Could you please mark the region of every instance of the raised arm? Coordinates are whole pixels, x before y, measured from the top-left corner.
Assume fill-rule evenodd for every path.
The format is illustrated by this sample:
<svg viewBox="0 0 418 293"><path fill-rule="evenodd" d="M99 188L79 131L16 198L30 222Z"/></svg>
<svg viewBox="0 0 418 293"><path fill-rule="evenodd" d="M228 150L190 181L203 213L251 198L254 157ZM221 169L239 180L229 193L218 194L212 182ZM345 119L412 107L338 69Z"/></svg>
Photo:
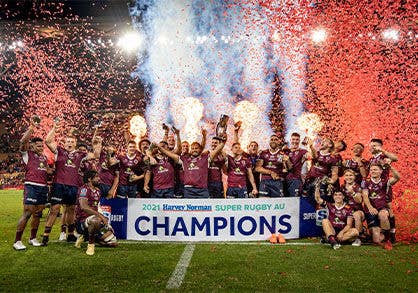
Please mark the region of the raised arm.
<svg viewBox="0 0 418 293"><path fill-rule="evenodd" d="M379 150L388 158L393 162L397 162L398 160L398 158L396 154L392 153L387 151L382 148Z"/></svg>
<svg viewBox="0 0 418 293"><path fill-rule="evenodd" d="M57 152L57 145L55 141L55 137L56 131L58 127L58 122L53 121L55 122L54 123L51 129L47 135L45 141L45 143L52 153L56 154Z"/></svg>
<svg viewBox="0 0 418 293"><path fill-rule="evenodd" d="M180 157L180 156L173 152L169 150L165 149L161 147L157 144L154 144L154 146L158 148L160 151L162 153L173 160L175 163L179 163Z"/></svg>
<svg viewBox="0 0 418 293"><path fill-rule="evenodd" d="M178 154L179 156L181 153L181 148L182 150L181 141L180 133L179 129L178 129L173 126L172 129L172 130L176 137L176 148L174 149L174 153Z"/></svg>
<svg viewBox="0 0 418 293"><path fill-rule="evenodd" d="M389 166L389 167L392 173L392 177L389 180L389 184L392 186L397 183L400 179L400 175L398 171L390 165Z"/></svg>
<svg viewBox="0 0 418 293"><path fill-rule="evenodd" d="M222 151L225 145L226 139L226 137L224 140L220 142L216 148L211 152L210 151L209 158L212 162Z"/></svg>
<svg viewBox="0 0 418 293"><path fill-rule="evenodd" d="M203 128L201 128L202 139L201 142L202 149L205 149L207 138L207 130Z"/></svg>
<svg viewBox="0 0 418 293"><path fill-rule="evenodd" d="M318 183L315 187L315 194L314 192L316 202L320 205L321 205L325 202L324 201L320 196L320 188Z"/></svg>
<svg viewBox="0 0 418 293"><path fill-rule="evenodd" d="M318 151L314 148L313 144L313 140L309 138L308 137L308 142L309 148L311 152L312 156L312 159L316 159L318 156Z"/></svg>
<svg viewBox="0 0 418 293"><path fill-rule="evenodd" d="M31 124L20 140L20 144L19 147L20 151L27 151L28 149L28 143L31 136L33 134L34 126L35 125Z"/></svg>
<svg viewBox="0 0 418 293"><path fill-rule="evenodd" d="M98 137L96 131L95 132L92 139L92 145L94 157L97 159L101 157L100 156L102 149L102 139L99 135Z"/></svg>
<svg viewBox="0 0 418 293"><path fill-rule="evenodd" d="M164 123L163 122L162 127L164 131L164 134L163 141L167 142L168 140L169 131L169 127Z"/></svg>
<svg viewBox="0 0 418 293"><path fill-rule="evenodd" d="M331 177L329 183L332 184L333 184L338 181L338 166L332 166L331 169Z"/></svg>
<svg viewBox="0 0 418 293"><path fill-rule="evenodd" d="M234 124L234 135L233 144L235 143L239 143L239 131L242 123L243 122L239 121Z"/></svg>

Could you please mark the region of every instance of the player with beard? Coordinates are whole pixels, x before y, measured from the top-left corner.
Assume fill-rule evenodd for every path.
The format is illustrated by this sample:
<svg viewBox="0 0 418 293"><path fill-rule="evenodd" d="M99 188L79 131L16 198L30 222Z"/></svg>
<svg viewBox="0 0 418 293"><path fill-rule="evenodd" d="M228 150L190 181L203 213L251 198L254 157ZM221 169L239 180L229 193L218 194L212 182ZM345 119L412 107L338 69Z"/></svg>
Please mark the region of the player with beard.
<svg viewBox="0 0 418 293"><path fill-rule="evenodd" d="M291 169L292 165L290 161L288 156L284 154L280 148L281 139L276 135L272 135L270 138L270 149L265 150L261 152L259 156L259 160L257 161L255 170L261 174L260 191L259 190L260 197L284 197L284 192L283 185L287 170Z"/></svg>
<svg viewBox="0 0 418 293"><path fill-rule="evenodd" d="M83 179L84 185L78 190L78 204L76 210L76 222L77 232L81 235L77 240L74 247L80 248L83 241L88 239L88 244L86 252L87 255L94 255L96 239L101 238L101 229L108 226L108 219L98 211L98 206L100 199L100 189L98 188L100 179L98 173L92 169L85 172ZM111 236L112 240L111 242L107 242L108 246L115 246L116 244L115 239L112 232ZM105 237L104 242L109 241ZM109 235L105 236L109 238Z"/></svg>
<svg viewBox="0 0 418 293"><path fill-rule="evenodd" d="M393 177L387 178L382 177L383 169L380 164L371 164L370 169L370 179L364 180L362 183L362 188L365 213L369 229L371 229L374 243L378 244L384 241L384 247L389 250L392 249L390 238L390 224L389 217L390 213L388 204L391 200L391 196L390 191L391 187L399 181L400 177L399 173L390 164L387 168L392 171Z"/></svg>
<svg viewBox="0 0 418 293"><path fill-rule="evenodd" d="M153 189L151 193L151 198L174 198L174 164L173 160L169 158L156 148L152 147L147 154L150 160L150 168L145 172L144 191L149 194L150 192L149 184L152 178L153 185ZM159 142L159 147L168 150L168 144L164 141Z"/></svg>
<svg viewBox="0 0 418 293"><path fill-rule="evenodd" d="M246 156L244 156L240 144L236 142L232 146L232 156L230 155L227 156L227 169L228 181L227 198L248 198L248 195L246 182L247 178L251 183L252 189L251 193L251 197L255 197L258 191L255 182L252 171L252 167L250 159Z"/></svg>
<svg viewBox="0 0 418 293"><path fill-rule="evenodd" d="M312 156L312 165L310 169L307 174L305 182L303 188L302 195L309 198L314 198L315 191L315 187L320 181L324 181L320 186L320 192L323 199L327 201L332 202L332 196L329 195L331 190L330 190L329 186L333 186L338 180L338 166L334 156L332 156L332 152L334 148L334 144L332 140L328 138L322 140L319 151L314 148L312 139L308 139L308 143Z"/></svg>
<svg viewBox="0 0 418 293"><path fill-rule="evenodd" d="M285 152L289 157L292 167L288 172L286 178L286 189L288 196L293 197L299 196L302 190L302 167L305 162L307 158L307 151L300 148L300 135L297 133L291 133L290 146L289 151Z"/></svg>
<svg viewBox="0 0 418 293"><path fill-rule="evenodd" d="M209 165L208 176L208 187L210 198L224 198L224 191L222 179L222 170L224 167L226 159L226 154L221 152L210 161ZM216 137L213 137L211 143L211 148L210 152L214 152L220 143L222 142L220 138Z"/></svg>
<svg viewBox="0 0 418 293"><path fill-rule="evenodd" d="M343 168L346 169L350 169L354 171L355 173L355 182L360 185L363 179L367 178L368 170L367 171L368 162L367 160L362 157L362 156L364 149L364 145L360 143L355 143L352 150L353 154L352 159L348 159L343 162Z"/></svg>
<svg viewBox="0 0 418 293"><path fill-rule="evenodd" d="M77 140L73 133L69 134L65 137L63 147L58 145L55 141L55 136L59 121L54 121L53 126L46 138L45 142L50 151L55 155L55 175L52 188L52 195L50 199L51 207L46 222L42 241L42 245L46 246L49 240L49 236L60 209L61 205L64 205L63 224L68 226L67 242L72 242L76 241L76 237L74 236L75 224L74 220L75 212L75 207L77 199L77 194L79 183L79 171L81 162L86 156L93 157L94 154L76 150Z"/></svg>
<svg viewBox="0 0 418 293"><path fill-rule="evenodd" d="M41 245L36 238L41 215L47 201L48 192L47 181L48 166L46 157L44 154L44 147L42 138L36 137L32 138L29 146L29 140L37 124L32 123L22 137L20 141L20 150L25 167L24 197L23 208L23 213L18 222L13 248L17 250L23 250L27 248L21 241L22 235L24 231L28 220L32 215L31 231L29 243L34 246L39 246Z"/></svg>
<svg viewBox="0 0 418 293"><path fill-rule="evenodd" d="M178 164L174 164L175 174L175 196L178 198L182 198L184 195L184 171L182 165ZM176 154L178 154L182 156L188 155L190 150L190 146L189 142L185 141L184 140L181 144L181 152ZM200 145L204 148L206 144L207 131L203 128L201 130L202 138ZM180 136L180 132L178 137L180 141L181 140Z"/></svg>
<svg viewBox="0 0 418 293"><path fill-rule="evenodd" d="M203 147L197 142L193 142L191 145L191 149L189 154L180 156L159 146L157 146L159 150L170 158L174 160L174 162L182 165L184 172L184 198L209 198L208 183L208 173L209 163L214 160L217 155L221 152L225 144L226 136L225 136L223 141L211 152L203 152Z"/></svg>
<svg viewBox="0 0 418 293"><path fill-rule="evenodd" d="M355 180L356 176L356 172L350 169L346 169L344 172L344 183L341 187L341 191L343 192L345 199L348 205L350 205L353 209L354 227L358 230L359 234L363 231L363 222L365 219L365 215L363 209L362 200L362 191L361 187ZM362 241L358 238L351 244L354 246L360 246Z"/></svg>

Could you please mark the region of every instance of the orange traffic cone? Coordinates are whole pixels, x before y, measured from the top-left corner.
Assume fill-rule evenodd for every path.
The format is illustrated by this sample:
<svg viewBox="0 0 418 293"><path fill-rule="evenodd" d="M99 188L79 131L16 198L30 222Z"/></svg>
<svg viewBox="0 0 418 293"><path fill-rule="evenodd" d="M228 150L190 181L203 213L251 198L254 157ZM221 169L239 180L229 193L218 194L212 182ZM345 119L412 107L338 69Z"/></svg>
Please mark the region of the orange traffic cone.
<svg viewBox="0 0 418 293"><path fill-rule="evenodd" d="M270 243L275 244L277 243L277 239L276 234L273 233L270 237L269 239Z"/></svg>

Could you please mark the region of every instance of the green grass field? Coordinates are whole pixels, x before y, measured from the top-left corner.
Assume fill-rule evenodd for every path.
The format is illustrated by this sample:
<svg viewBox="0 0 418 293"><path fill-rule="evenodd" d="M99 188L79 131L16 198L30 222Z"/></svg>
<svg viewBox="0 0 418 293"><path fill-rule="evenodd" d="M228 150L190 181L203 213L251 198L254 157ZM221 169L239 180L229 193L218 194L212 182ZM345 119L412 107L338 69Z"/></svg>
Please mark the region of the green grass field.
<svg viewBox="0 0 418 293"><path fill-rule="evenodd" d="M379 247L368 245L359 247L345 246L336 252L326 245L308 245L318 240L305 240L291 241L302 245L266 245L262 243L241 244L205 243L195 245L195 249L184 279L178 291L253 291L288 292L313 291L336 292L418 292L416 244L410 245L395 244L393 251L386 251ZM1 204L0 215L0 292L19 292L25 291L38 292L86 292L167 291L167 283L176 267L186 245L182 243L152 243L124 242L114 249L97 247L95 256L85 256L85 246L81 251L66 243L52 242L46 247L28 247L26 251L14 251L12 247L17 222L22 210L22 191L0 191ZM51 236L51 240L58 239L59 225L55 225ZM23 243L27 244L29 233L28 227L23 237ZM43 220L38 235L43 231Z"/></svg>

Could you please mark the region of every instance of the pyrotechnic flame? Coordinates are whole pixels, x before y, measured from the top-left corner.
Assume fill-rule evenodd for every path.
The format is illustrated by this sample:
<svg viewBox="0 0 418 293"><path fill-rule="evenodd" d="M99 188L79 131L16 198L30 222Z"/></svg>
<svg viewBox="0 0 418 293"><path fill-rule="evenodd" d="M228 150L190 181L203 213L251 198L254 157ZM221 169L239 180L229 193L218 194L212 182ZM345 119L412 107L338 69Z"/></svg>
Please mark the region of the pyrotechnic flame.
<svg viewBox="0 0 418 293"><path fill-rule="evenodd" d="M257 104L247 101L243 101L238 103L234 110L234 121L242 121L241 130L242 128L242 133L240 138L240 142L243 148L248 147L249 142L259 137L255 131L256 126L255 121L259 120L261 112Z"/></svg>
<svg viewBox="0 0 418 293"><path fill-rule="evenodd" d="M297 119L297 123L300 129L304 129L306 132L307 137L314 139L316 136L321 130L323 126L323 122L321 122L319 117L317 114L313 113L304 113Z"/></svg>
<svg viewBox="0 0 418 293"><path fill-rule="evenodd" d="M172 103L173 111L178 117L176 117L178 124L183 124L182 131L182 139L185 139L190 142L196 141L200 132L199 122L203 116L203 111L204 107L202 103L196 98L192 97L186 97L183 99L179 99Z"/></svg>
<svg viewBox="0 0 418 293"><path fill-rule="evenodd" d="M147 125L145 120L144 117L143 117L139 115L134 115L130 120L130 129L129 129L131 133L135 138L134 139L137 144L138 144L142 137L146 134L147 130Z"/></svg>

